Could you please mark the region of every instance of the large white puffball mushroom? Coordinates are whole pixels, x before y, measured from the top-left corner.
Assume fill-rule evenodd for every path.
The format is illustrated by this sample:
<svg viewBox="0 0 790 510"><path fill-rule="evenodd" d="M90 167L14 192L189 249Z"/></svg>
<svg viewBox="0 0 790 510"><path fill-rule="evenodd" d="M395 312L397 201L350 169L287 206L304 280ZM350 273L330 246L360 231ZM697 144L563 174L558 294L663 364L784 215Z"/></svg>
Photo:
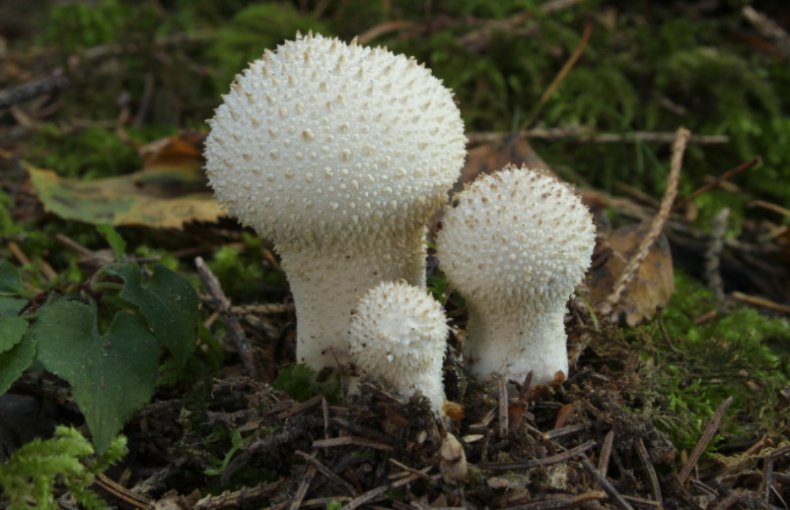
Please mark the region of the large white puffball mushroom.
<svg viewBox="0 0 790 510"><path fill-rule="evenodd" d="M383 282L370 290L362 297L352 316L349 332L350 353L351 359L362 372L378 380L388 389L408 399L418 391L428 398L434 410L438 412L444 403L445 397L442 379L442 367L449 330L442 306L424 290L404 283Z"/></svg>
<svg viewBox="0 0 790 510"><path fill-rule="evenodd" d="M425 225L433 212L443 203L463 164L465 145L462 120L449 90L420 63L382 48L369 48L318 35L298 36L250 64L235 80L211 121L205 148L207 174L218 199L236 218L273 242L292 289L297 313L297 361L318 370L346 362L349 315L360 296L380 281L403 279L414 285L425 286Z"/></svg>
<svg viewBox="0 0 790 510"><path fill-rule="evenodd" d="M446 210L437 240L439 262L449 281L466 300L469 315L464 350L472 371L482 378L495 373L520 381L532 370L534 382L543 383L568 377L566 337L563 320L566 303L590 265L595 239L595 230L590 213L570 187L554 178L530 169L508 166L498 172L480 178L454 197L453 205Z"/></svg>

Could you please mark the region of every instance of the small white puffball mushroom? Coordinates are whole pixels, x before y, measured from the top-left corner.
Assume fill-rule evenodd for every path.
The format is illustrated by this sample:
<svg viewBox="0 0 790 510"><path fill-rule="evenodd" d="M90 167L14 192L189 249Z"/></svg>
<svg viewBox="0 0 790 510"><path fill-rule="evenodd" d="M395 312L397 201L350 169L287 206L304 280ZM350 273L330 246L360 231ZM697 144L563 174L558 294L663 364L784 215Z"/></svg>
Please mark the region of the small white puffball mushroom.
<svg viewBox="0 0 790 510"><path fill-rule="evenodd" d="M420 63L382 48L371 48L313 34L286 42L249 65L236 79L210 122L211 130L205 145L207 175L218 199L238 219L274 243L292 289L297 315L297 361L318 370L346 362L349 315L361 295L380 281L404 279L414 285L425 286L425 226L430 216L445 200L462 167L466 143L461 118L450 91Z"/></svg>
<svg viewBox="0 0 790 510"><path fill-rule="evenodd" d="M442 367L449 330L443 307L424 290L402 282L383 282L370 290L363 296L352 315L349 332L349 348L351 360L364 373L378 380L388 389L408 399L418 391L428 398L434 411L438 412L444 403L445 397L442 379Z"/></svg>
<svg viewBox="0 0 790 510"><path fill-rule="evenodd" d="M563 320L566 303L590 265L595 239L595 230L590 213L570 187L554 178L530 169L508 166L500 171L480 178L454 197L453 205L446 210L437 239L437 256L450 284L467 300L468 318L464 350L472 372L483 378L495 373L520 382L532 370L534 383L545 383L568 376L567 346Z"/></svg>

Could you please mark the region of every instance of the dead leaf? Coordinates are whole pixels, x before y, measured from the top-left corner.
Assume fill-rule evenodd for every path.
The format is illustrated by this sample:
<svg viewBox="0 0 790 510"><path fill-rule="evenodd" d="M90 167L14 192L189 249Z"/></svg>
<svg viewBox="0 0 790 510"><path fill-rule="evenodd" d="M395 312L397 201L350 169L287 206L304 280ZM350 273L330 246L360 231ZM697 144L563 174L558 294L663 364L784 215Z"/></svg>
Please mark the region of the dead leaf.
<svg viewBox="0 0 790 510"><path fill-rule="evenodd" d="M535 168L551 172L550 167L539 156L523 136L513 135L496 142L481 144L468 150L468 156L466 164L461 173L460 183L467 183L472 181L480 175L496 171L508 164L519 166L523 164L531 168Z"/></svg>
<svg viewBox="0 0 790 510"><path fill-rule="evenodd" d="M214 198L206 183L198 137L186 135L182 137L172 137L160 142L156 150L144 156L144 168L132 174L90 181L63 178L50 170L37 168L27 163L23 163L38 196L46 210L62 218L95 224L132 225L160 228L182 228L187 223L195 221L212 222L227 214Z"/></svg>
<svg viewBox="0 0 790 510"><path fill-rule="evenodd" d="M626 289L615 311L620 315L624 315L628 325L632 326L653 316L657 309L666 305L674 290L674 274L671 254L667 238L662 234L653 245L637 273ZM590 299L594 308L598 309L611 292L616 281L621 274L628 260L634 255L642 239L649 229L648 222L619 228L610 233L607 239L611 253L605 263L592 269L590 273ZM603 247L595 252L607 249Z"/></svg>

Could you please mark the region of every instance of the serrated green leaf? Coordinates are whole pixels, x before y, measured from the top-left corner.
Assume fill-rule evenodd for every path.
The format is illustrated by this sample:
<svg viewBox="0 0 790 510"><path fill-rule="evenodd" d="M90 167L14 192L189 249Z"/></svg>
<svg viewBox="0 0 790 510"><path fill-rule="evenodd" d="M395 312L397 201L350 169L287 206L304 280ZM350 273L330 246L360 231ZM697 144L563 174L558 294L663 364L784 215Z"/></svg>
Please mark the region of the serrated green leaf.
<svg viewBox="0 0 790 510"><path fill-rule="evenodd" d="M117 261L123 261L126 257L126 252L125 254L127 244L121 235L110 225L99 225L97 228L98 232L104 236L111 248Z"/></svg>
<svg viewBox="0 0 790 510"><path fill-rule="evenodd" d="M183 367L195 348L198 319L198 296L194 289L183 277L161 265L155 266L151 279L145 283L140 268L126 263L109 271L123 278L125 283L120 294L121 298L138 307L145 318L152 333L170 352L179 367Z"/></svg>
<svg viewBox="0 0 790 510"><path fill-rule="evenodd" d="M35 340L28 338L18 343L12 348L4 352L0 353L0 395L4 394L11 386L22 374L26 370L30 367L33 362L36 352L36 345Z"/></svg>
<svg viewBox="0 0 790 510"><path fill-rule="evenodd" d="M0 316L16 316L24 307L28 300L22 298L10 297L0 295Z"/></svg>
<svg viewBox="0 0 790 510"><path fill-rule="evenodd" d="M26 292L25 291L21 279L17 270L11 263L6 260L0 260L0 296L24 296Z"/></svg>
<svg viewBox="0 0 790 510"><path fill-rule="evenodd" d="M72 385L74 398L84 415L92 434L97 451L103 452L121 429L125 421L152 397L157 374L160 346L139 318L126 312L117 312L105 334L98 333L96 307L73 301L59 300L43 309L31 331L31 336L38 341L38 359L46 369L64 379Z"/></svg>
<svg viewBox="0 0 790 510"><path fill-rule="evenodd" d="M27 322L23 317L9 316L8 317L0 315L0 353L7 351L14 347L23 337L27 329Z"/></svg>

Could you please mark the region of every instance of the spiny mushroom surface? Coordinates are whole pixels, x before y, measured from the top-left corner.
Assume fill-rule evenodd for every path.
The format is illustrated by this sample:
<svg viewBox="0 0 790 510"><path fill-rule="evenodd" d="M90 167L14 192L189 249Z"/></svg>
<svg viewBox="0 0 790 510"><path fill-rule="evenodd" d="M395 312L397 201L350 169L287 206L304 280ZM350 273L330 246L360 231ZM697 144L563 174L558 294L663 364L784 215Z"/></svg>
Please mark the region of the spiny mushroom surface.
<svg viewBox="0 0 790 510"><path fill-rule="evenodd" d="M402 282L382 282L365 294L353 312L349 332L350 356L355 365L364 373L378 380L391 390L404 397L410 397L419 391L429 399L434 410L439 412L445 399L442 377L443 362L449 330L443 307L424 290Z"/></svg>
<svg viewBox="0 0 790 510"><path fill-rule="evenodd" d="M473 372L484 378L494 373L520 381L532 370L535 383L552 382L561 371L563 380L568 374L566 338L563 321L566 303L589 266L594 246L595 230L590 213L568 185L531 169L508 166L498 172L480 178L454 197L454 205L446 210L437 240L439 262L449 281L466 299L469 316L465 344L465 354Z"/></svg>
<svg viewBox="0 0 790 510"><path fill-rule="evenodd" d="M420 63L380 48L369 48L318 35L298 36L250 64L235 80L211 121L205 150L207 175L218 199L239 220L273 242L292 289L297 313L297 361L318 369L346 362L347 332L350 313L360 296L380 281L403 279L417 286L425 286L425 223L441 204L463 165L465 142L461 118L450 91Z"/></svg>

